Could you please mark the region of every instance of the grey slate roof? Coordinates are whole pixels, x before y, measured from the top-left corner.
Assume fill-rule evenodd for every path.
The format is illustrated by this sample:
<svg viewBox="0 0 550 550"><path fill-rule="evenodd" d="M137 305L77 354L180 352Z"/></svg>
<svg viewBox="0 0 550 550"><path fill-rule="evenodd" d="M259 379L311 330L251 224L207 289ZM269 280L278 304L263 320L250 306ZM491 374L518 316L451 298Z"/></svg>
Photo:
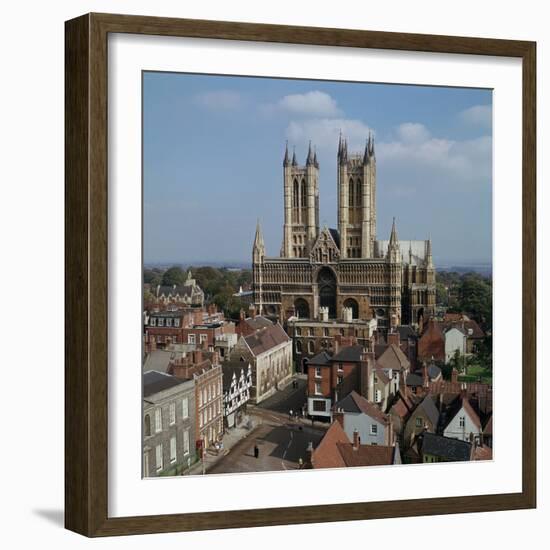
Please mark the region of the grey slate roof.
<svg viewBox="0 0 550 550"><path fill-rule="evenodd" d="M332 361L335 362L360 362L360 357L363 352L363 345L354 345L352 346L347 346L341 349L338 353L333 356Z"/></svg>
<svg viewBox="0 0 550 550"><path fill-rule="evenodd" d="M441 375L441 370L437 365L431 364L428 368L428 375L431 379L435 379Z"/></svg>
<svg viewBox="0 0 550 550"><path fill-rule="evenodd" d="M427 432L422 433L422 453L437 456L449 461L469 461L471 454L471 444L457 439L445 437Z"/></svg>
<svg viewBox="0 0 550 550"><path fill-rule="evenodd" d="M411 373L407 375L406 380L406 385L409 386L422 386L423 384L423 379L420 375L413 373Z"/></svg>
<svg viewBox="0 0 550 550"><path fill-rule="evenodd" d="M437 428L439 419L439 412L432 399L431 395L427 395L423 400L418 406L420 408L424 411L426 415L429 419L434 427Z"/></svg>
<svg viewBox="0 0 550 550"><path fill-rule="evenodd" d="M148 371L143 374L143 396L148 397L152 395L186 382L185 380L179 379L171 375L162 372L152 371Z"/></svg>
<svg viewBox="0 0 550 550"><path fill-rule="evenodd" d="M308 364L320 366L323 365L329 365L330 363L331 357L327 352L323 351L311 358L308 362Z"/></svg>
<svg viewBox="0 0 550 550"><path fill-rule="evenodd" d="M338 230L333 228L329 228L329 231L338 249L340 249L340 236Z"/></svg>

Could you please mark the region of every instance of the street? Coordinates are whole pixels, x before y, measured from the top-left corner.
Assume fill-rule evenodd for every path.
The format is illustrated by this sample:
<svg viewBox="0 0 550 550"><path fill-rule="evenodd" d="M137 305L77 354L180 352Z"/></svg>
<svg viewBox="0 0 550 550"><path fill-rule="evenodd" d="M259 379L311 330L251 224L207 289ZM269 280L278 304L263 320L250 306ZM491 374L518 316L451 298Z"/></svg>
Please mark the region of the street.
<svg viewBox="0 0 550 550"><path fill-rule="evenodd" d="M264 471L274 471L298 469L300 465L300 459L305 460L307 447L310 442L316 447L325 432L327 426L317 425L313 427L308 419L295 418L289 419L289 410L300 410L305 403L305 379L297 379L299 388L293 388L291 384L257 406L249 408L249 413L258 419L259 424L248 436L235 444L228 454L217 461L207 472L212 474ZM257 459L254 454L255 444L260 452Z"/></svg>

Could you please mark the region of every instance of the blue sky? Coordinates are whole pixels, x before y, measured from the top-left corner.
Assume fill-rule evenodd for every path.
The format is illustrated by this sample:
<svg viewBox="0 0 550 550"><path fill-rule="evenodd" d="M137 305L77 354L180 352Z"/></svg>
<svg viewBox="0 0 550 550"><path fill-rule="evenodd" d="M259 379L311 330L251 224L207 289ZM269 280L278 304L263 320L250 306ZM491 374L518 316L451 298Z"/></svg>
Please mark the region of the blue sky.
<svg viewBox="0 0 550 550"><path fill-rule="evenodd" d="M249 262L257 218L261 220L268 256L278 256L282 239L283 209L282 161L286 139L291 150L294 146L300 163L305 162L309 140L316 146L320 167L320 222L336 228L336 155L339 130L346 136L351 150L362 150L369 130L375 134L377 163L377 238L387 239L395 215L400 239L432 239L435 264L491 262L492 144L492 94L490 90L201 75L146 72L143 79L144 161L144 263L168 263Z"/></svg>

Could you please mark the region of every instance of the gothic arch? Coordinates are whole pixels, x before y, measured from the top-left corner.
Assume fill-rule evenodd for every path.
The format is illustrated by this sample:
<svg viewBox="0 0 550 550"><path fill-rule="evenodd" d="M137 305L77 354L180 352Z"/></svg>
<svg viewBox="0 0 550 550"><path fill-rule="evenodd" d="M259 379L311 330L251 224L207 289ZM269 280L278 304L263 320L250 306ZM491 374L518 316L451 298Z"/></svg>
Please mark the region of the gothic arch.
<svg viewBox="0 0 550 550"><path fill-rule="evenodd" d="M328 307L329 311L329 318L336 318L337 314L336 309L337 281L336 276L333 270L326 266L324 266L318 271L317 278L319 293L319 303L321 307Z"/></svg>
<svg viewBox="0 0 550 550"><path fill-rule="evenodd" d="M298 180L294 178L293 185L293 207L299 207L299 187Z"/></svg>
<svg viewBox="0 0 550 550"><path fill-rule="evenodd" d="M349 181L348 196L348 203L349 207L353 207L354 205L354 182L352 178L351 177Z"/></svg>
<svg viewBox="0 0 550 550"><path fill-rule="evenodd" d="M343 306L344 307L353 309L352 310L352 318L354 319L358 319L359 317L359 305L357 301L353 298L349 298L344 301Z"/></svg>
<svg viewBox="0 0 550 550"><path fill-rule="evenodd" d="M301 208L306 207L307 192L306 189L306 183L304 179L302 179L301 184Z"/></svg>
<svg viewBox="0 0 550 550"><path fill-rule="evenodd" d="M358 179L355 186L356 188L356 194L355 205L357 206L361 206L362 202L362 184L360 179Z"/></svg>
<svg viewBox="0 0 550 550"><path fill-rule="evenodd" d="M306 319L310 319L309 305L306 300L302 298L295 299L294 306L296 315L300 318Z"/></svg>

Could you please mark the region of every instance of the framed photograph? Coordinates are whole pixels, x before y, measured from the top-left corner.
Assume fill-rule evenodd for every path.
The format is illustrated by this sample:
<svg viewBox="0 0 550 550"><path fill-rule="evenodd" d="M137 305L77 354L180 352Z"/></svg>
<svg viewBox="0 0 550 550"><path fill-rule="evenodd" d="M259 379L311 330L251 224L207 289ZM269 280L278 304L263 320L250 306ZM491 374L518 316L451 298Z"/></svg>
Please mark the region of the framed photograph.
<svg viewBox="0 0 550 550"><path fill-rule="evenodd" d="M535 357L536 175L536 46L534 42L102 14L89 14L66 22L66 491L66 528L90 537L532 508L536 506L536 361Z"/></svg>

